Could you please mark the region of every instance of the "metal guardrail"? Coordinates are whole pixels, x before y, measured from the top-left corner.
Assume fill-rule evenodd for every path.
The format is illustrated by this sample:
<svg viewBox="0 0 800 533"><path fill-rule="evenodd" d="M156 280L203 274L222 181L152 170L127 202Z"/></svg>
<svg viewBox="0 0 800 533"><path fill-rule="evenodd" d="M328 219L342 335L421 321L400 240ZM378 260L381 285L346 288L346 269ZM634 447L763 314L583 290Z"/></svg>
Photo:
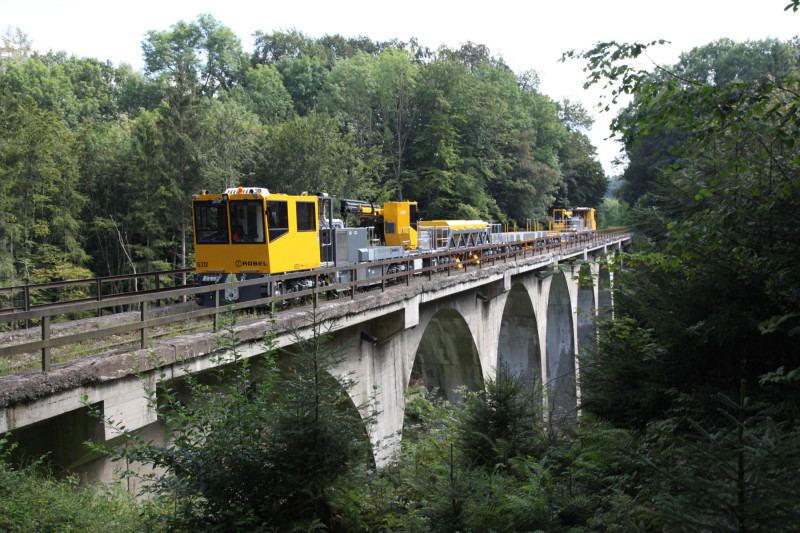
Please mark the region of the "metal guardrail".
<svg viewBox="0 0 800 533"><path fill-rule="evenodd" d="M385 289L388 282L409 284L414 276L451 275L454 270L466 272L470 266L479 268L488 263L519 261L535 256L576 247L582 248L616 239L630 233L626 228L615 229L580 235L566 241L552 242L547 238L515 242L499 243L459 250L457 254L452 251L423 254L409 257L371 262L370 267L381 267L382 276L356 280L356 272L364 264L315 269L312 288L285 294L276 294L276 284L281 281L309 277L308 271L267 276L247 280L220 284L145 291L132 294L33 307L27 310L0 312L0 323L41 319L41 340L0 347L0 358L26 353L41 351L41 372L49 372L52 366L51 349L93 339L136 331L140 332L139 345L143 350L148 344L148 329L213 315L213 329L217 329L220 312L267 306L274 312L276 302L284 300L311 297L311 305L317 307L319 295L333 291L347 293L354 299L358 288L368 286ZM216 306L160 317L149 317L148 309L151 302L234 288L270 284L272 296L219 307L219 298L214 298ZM139 318L137 322L51 338L51 318L56 316L125 306L138 306ZM419 269L411 268L415 259L437 259L466 253L470 254L457 262L441 263ZM349 270L351 281L335 284L318 284L321 276ZM405 269L389 274L389 265L404 264ZM516 249L507 250L512 243ZM171 271L181 273L186 271Z"/></svg>
<svg viewBox="0 0 800 533"><path fill-rule="evenodd" d="M166 289L162 285L162 280L172 279L174 288L177 284L176 277L194 273L194 268L121 275L85 279L21 285L5 287L0 287L0 312L29 311L34 308L59 304L63 304L91 299L99 300L130 294L161 291ZM86 287L88 292L93 292L93 296L76 300L40 303L32 303L34 293L54 289L61 289L68 287ZM118 286L124 281L132 281L135 289L126 291L124 287ZM152 278L152 282L148 284L153 288L139 290L139 281L144 282ZM104 288L109 286L117 290L117 292L106 290L104 294Z"/></svg>

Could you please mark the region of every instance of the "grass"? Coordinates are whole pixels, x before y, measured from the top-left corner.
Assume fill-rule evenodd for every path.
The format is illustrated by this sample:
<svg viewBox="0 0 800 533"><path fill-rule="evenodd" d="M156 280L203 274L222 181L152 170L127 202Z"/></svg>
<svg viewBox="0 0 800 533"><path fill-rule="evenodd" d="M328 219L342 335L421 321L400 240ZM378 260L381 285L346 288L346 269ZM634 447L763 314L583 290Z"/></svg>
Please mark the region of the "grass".
<svg viewBox="0 0 800 533"><path fill-rule="evenodd" d="M100 487L81 487L76 475L59 480L53 477L46 466L46 457L23 466L14 466L6 460L14 446L7 446L7 441L0 434L0 531L7 532L51 531L66 532L131 532L148 530L147 523L158 513L150 504L139 503L118 484Z"/></svg>

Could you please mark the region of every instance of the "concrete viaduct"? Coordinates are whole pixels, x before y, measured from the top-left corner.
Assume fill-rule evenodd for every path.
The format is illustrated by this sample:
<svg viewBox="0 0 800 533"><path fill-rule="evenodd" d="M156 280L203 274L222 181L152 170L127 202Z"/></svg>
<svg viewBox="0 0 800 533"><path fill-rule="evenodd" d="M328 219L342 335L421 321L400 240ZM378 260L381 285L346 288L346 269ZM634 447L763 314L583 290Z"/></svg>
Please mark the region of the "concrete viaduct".
<svg viewBox="0 0 800 533"><path fill-rule="evenodd" d="M594 342L594 316L611 308L611 273L605 267L605 257L629 244L632 235L628 234L514 262L481 265L457 274L412 280L411 284L362 293L324 303L317 308L315 320L333 331L333 341L346 355L336 373L353 373L358 385L350 392L355 406L377 399L380 405L376 423L368 429L378 465L389 459L402 434L405 397L415 359L418 359L426 388L438 387L450 400L458 399L454 389L463 385L474 390L501 365L550 386L543 407L548 411L574 412L578 401L576 353ZM0 378L0 433L13 429L12 436L29 455L51 452L53 462L81 475L87 480L111 481L117 466L87 452L82 442L122 440L114 430L89 415L82 403L84 397L108 416L148 438L158 438L162 430L155 413L147 405L141 383L132 368L138 366L152 386L162 372L171 380L180 381L185 358L196 373L212 368L221 357L216 334L206 331L174 338L145 350L94 356L56 365L49 374L34 372ZM274 324L262 318L237 323L238 351L247 358L263 353L263 338L272 327L278 347L289 346L299 336L311 336L314 328L307 308L278 313ZM152 360L160 360L164 364L154 369Z"/></svg>

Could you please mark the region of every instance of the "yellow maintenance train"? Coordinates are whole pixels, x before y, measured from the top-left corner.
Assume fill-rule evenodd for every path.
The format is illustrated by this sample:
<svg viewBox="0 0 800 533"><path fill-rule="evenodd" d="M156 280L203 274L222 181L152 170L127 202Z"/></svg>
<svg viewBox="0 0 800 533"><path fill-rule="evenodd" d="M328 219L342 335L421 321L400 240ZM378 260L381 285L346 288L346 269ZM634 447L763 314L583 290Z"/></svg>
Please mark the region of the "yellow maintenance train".
<svg viewBox="0 0 800 533"><path fill-rule="evenodd" d="M496 242L512 242L544 237L556 239L575 232L595 230L593 209L557 210L549 232L503 232L482 220L421 220L416 201L387 202L379 206L359 200L340 200L340 218L334 218L334 199L326 195L289 195L269 192L265 187L236 187L217 194L205 191L193 196L192 203L197 285L205 285L247 279L272 274L308 271L310 275L280 283L276 289L280 295L309 288L313 283L314 270L324 266L360 265L358 269L337 271L335 279L324 279L323 283L349 282L351 273L366 280L381 275L381 268L369 269L369 263L389 259L403 259L431 252L453 251L446 261L457 261L472 248ZM229 300L247 300L270 296L271 284L247 286L237 293L205 293L197 298L202 305L216 305L215 298ZM366 227L347 227L348 218L364 221ZM393 268L402 269L406 263L399 261ZM423 267L421 259L415 262L415 268Z"/></svg>

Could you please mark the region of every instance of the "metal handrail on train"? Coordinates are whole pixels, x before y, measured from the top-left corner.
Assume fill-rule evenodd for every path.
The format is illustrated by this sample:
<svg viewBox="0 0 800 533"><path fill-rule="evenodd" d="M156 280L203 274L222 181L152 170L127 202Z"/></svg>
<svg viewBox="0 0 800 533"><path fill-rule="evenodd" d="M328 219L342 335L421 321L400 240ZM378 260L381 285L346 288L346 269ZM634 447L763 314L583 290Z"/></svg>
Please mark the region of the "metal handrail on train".
<svg viewBox="0 0 800 533"><path fill-rule="evenodd" d="M568 242L549 242L548 237L518 242L519 248L508 251L508 243L498 243L468 248L474 253L458 262L430 261L431 266L415 269L411 268L415 259L437 259L453 255L453 251L431 253L372 262L371 267L381 267L382 276L356 280L355 272L360 265L351 265L316 269L312 288L286 294L276 294L276 284L281 281L308 277L308 272L287 273L234 282L146 292L32 308L26 311L0 312L0 323L41 319L41 340L0 347L0 357L41 351L41 370L49 373L52 365L50 350L57 347L79 343L87 340L136 331L140 332L139 346L143 349L148 346L148 329L213 315L213 329L217 328L219 314L229 309L238 310L261 306L270 306L274 312L275 301L311 296L313 306L317 307L319 294L334 291L349 292L351 298L355 298L356 289L367 284L379 285L384 291L387 281L410 283L413 276L426 276L429 280L434 272L445 271L449 277L454 269L465 271L472 265L482 268L484 263L522 259L556 250L563 251L564 245L571 246L614 239L630 232L626 227L578 236ZM237 303L224 307L219 307L219 299L215 298L215 307L199 309L168 316L152 317L147 313L150 302L228 289L270 284L272 296ZM137 322L50 338L51 317L123 306L138 306L140 316ZM318 284L318 280L325 275L350 269L350 281L329 285ZM405 268L391 274L387 272L389 265L404 264Z"/></svg>

